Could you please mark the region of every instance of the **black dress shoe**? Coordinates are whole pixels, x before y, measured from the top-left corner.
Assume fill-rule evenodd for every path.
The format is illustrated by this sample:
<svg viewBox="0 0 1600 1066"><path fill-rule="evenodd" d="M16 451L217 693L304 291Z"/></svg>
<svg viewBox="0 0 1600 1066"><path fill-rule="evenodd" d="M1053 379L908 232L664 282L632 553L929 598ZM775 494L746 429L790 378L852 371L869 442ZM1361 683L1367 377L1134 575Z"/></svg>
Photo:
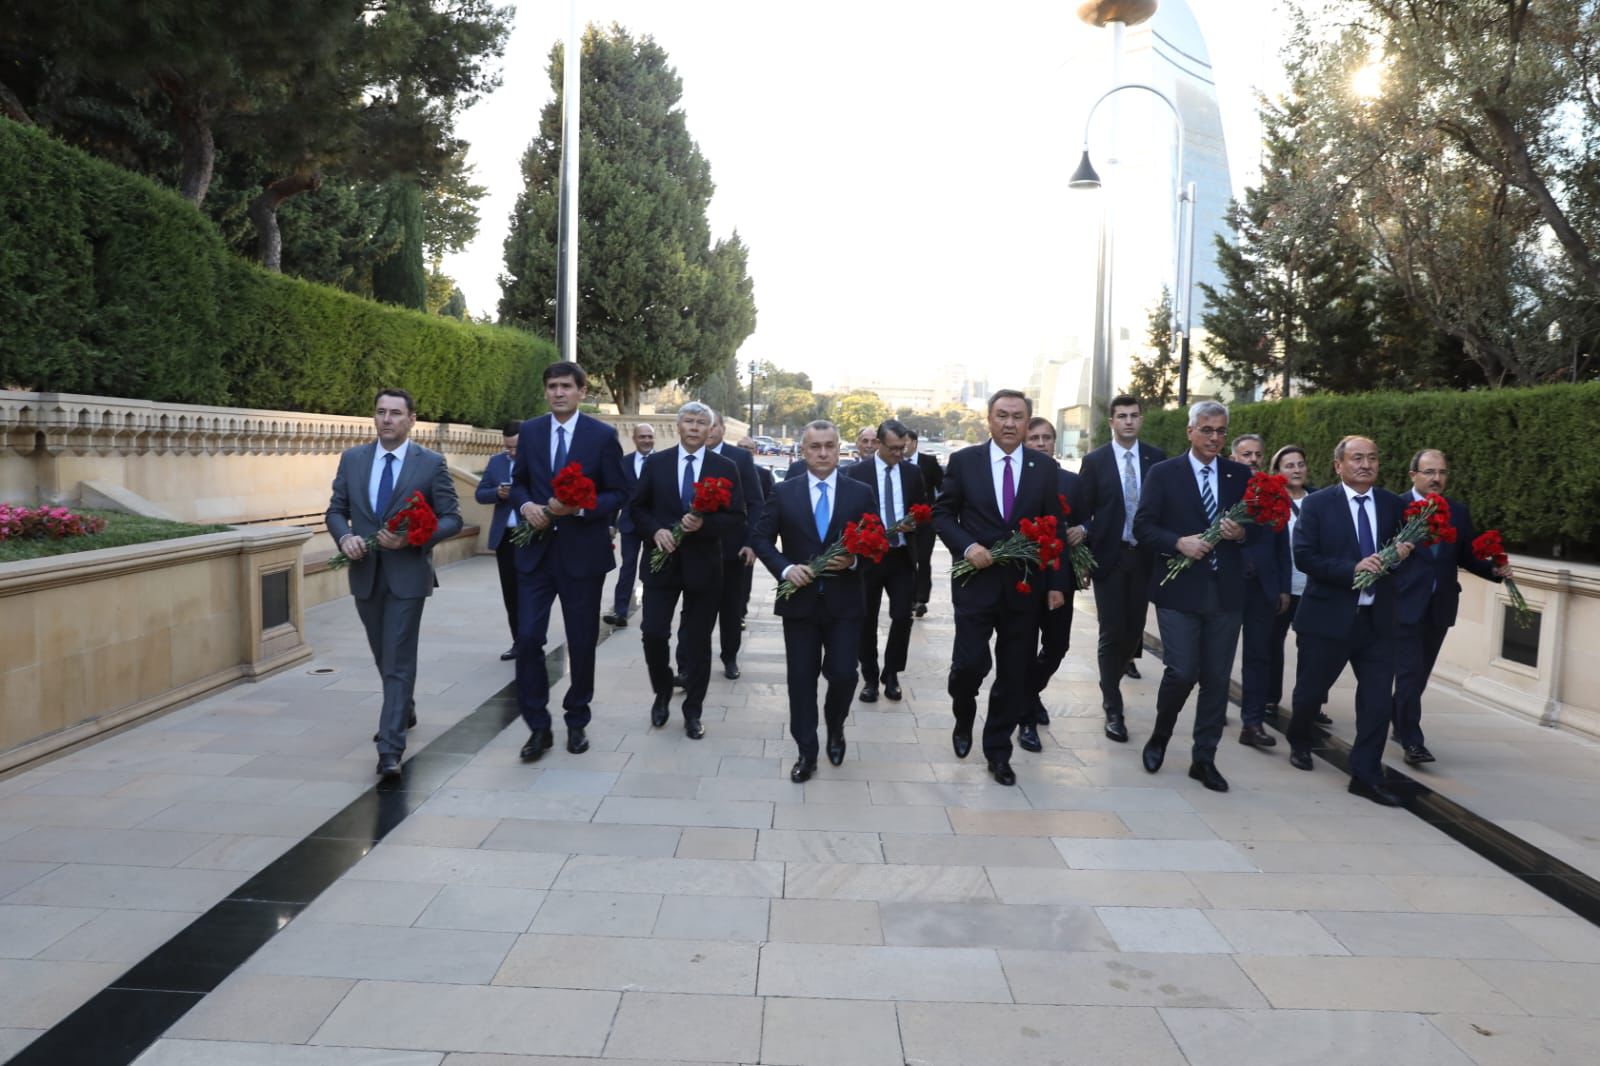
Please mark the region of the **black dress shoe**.
<svg viewBox="0 0 1600 1066"><path fill-rule="evenodd" d="M867 703L874 703L878 701L879 694L878 689L875 685L868 684L863 687L860 693L859 698L860 702Z"/></svg>
<svg viewBox="0 0 1600 1066"><path fill-rule="evenodd" d="M1196 761L1191 764L1188 774L1190 778L1199 781L1209 790L1217 792L1226 792L1230 789L1228 783L1211 761Z"/></svg>
<svg viewBox="0 0 1600 1066"><path fill-rule="evenodd" d="M816 761L812 759L799 758L791 769L790 780L795 783L803 783L812 777L816 769Z"/></svg>
<svg viewBox="0 0 1600 1066"><path fill-rule="evenodd" d="M652 705L650 718L652 726L658 728L664 726L668 720L670 711L669 697L657 695Z"/></svg>
<svg viewBox="0 0 1600 1066"><path fill-rule="evenodd" d="M918 618L925 616L927 609L927 605L924 603L914 604L913 611L913 615Z"/></svg>
<svg viewBox="0 0 1600 1066"><path fill-rule="evenodd" d="M673 682L674 687L686 689L688 684L687 674L679 673L674 676Z"/></svg>
<svg viewBox="0 0 1600 1066"><path fill-rule="evenodd" d="M566 748L567 752L575 755L582 754L590 749L584 728L568 729Z"/></svg>
<svg viewBox="0 0 1600 1066"><path fill-rule="evenodd" d="M1409 765L1415 765L1436 762L1435 756L1423 745L1405 746L1404 753L1404 762Z"/></svg>
<svg viewBox="0 0 1600 1066"><path fill-rule="evenodd" d="M1145 769L1150 773L1157 773L1163 765L1168 738L1160 738L1152 737L1145 745L1142 752L1142 761Z"/></svg>
<svg viewBox="0 0 1600 1066"><path fill-rule="evenodd" d="M1035 713L1036 725L1041 726L1047 726L1050 721L1049 713L1042 703L1036 706Z"/></svg>
<svg viewBox="0 0 1600 1066"><path fill-rule="evenodd" d="M1310 771L1314 768L1310 750L1296 749L1290 749L1289 762L1294 768L1304 771Z"/></svg>
<svg viewBox="0 0 1600 1066"><path fill-rule="evenodd" d="M1359 796L1381 805L1391 807L1397 807L1402 806L1402 799L1383 784L1371 784L1352 777L1348 786L1348 793Z"/></svg>
<svg viewBox="0 0 1600 1066"><path fill-rule="evenodd" d="M522 748L520 754L521 761L531 762L539 760L543 753L553 747L553 738L550 728L539 728L532 730L529 739Z"/></svg>
<svg viewBox="0 0 1600 1066"><path fill-rule="evenodd" d="M699 740L705 736L705 730L699 718L686 719L684 725L684 732L690 739Z"/></svg>
<svg viewBox="0 0 1600 1066"><path fill-rule="evenodd" d="M408 711L405 727L406 731L410 731L419 723L413 706ZM380 733L374 733L372 740L376 744L380 739Z"/></svg>
<svg viewBox="0 0 1600 1066"><path fill-rule="evenodd" d="M1042 745L1035 724L1023 724L1018 727L1018 744L1023 750L1033 753L1038 753L1042 751Z"/></svg>
<svg viewBox="0 0 1600 1066"><path fill-rule="evenodd" d="M958 725L954 729L952 735L953 749L957 757L963 759L967 757L972 747L971 725L964 726Z"/></svg>
<svg viewBox="0 0 1600 1066"><path fill-rule="evenodd" d="M1329 716L1319 710L1313 715L1313 721L1319 725L1333 725L1333 720Z"/></svg>
<svg viewBox="0 0 1600 1066"><path fill-rule="evenodd" d="M1136 665L1131 660L1125 668L1125 676L1131 679L1141 679L1141 675Z"/></svg>
<svg viewBox="0 0 1600 1066"><path fill-rule="evenodd" d="M1276 746L1276 739L1266 732L1262 726L1242 726L1239 740L1242 745L1260 748L1271 748Z"/></svg>
<svg viewBox="0 0 1600 1066"><path fill-rule="evenodd" d="M902 699L903 694L896 674L887 674L882 677L882 687L884 698L893 701L898 701Z"/></svg>
<svg viewBox="0 0 1600 1066"><path fill-rule="evenodd" d="M724 661L724 676L730 680L736 680L741 676L741 672L736 660L728 659Z"/></svg>
<svg viewBox="0 0 1600 1066"><path fill-rule="evenodd" d="M830 733L827 740L826 751L829 762L835 766L841 765L844 759L847 747L843 732Z"/></svg>
<svg viewBox="0 0 1600 1066"><path fill-rule="evenodd" d="M1004 786L1014 786L1016 782L1016 775L1007 761L1001 761L989 760L988 765L988 770L996 782Z"/></svg>
<svg viewBox="0 0 1600 1066"><path fill-rule="evenodd" d="M499 656L501 661L509 661L514 660L517 656L517 649L514 644Z"/></svg>
<svg viewBox="0 0 1600 1066"><path fill-rule="evenodd" d="M1123 714L1119 712L1107 713L1104 731L1106 736L1115 742L1124 743L1128 741L1129 737Z"/></svg>
<svg viewBox="0 0 1600 1066"><path fill-rule="evenodd" d="M379 757L376 771L379 776L386 779L392 779L401 777L401 760L399 755L393 754L384 754Z"/></svg>

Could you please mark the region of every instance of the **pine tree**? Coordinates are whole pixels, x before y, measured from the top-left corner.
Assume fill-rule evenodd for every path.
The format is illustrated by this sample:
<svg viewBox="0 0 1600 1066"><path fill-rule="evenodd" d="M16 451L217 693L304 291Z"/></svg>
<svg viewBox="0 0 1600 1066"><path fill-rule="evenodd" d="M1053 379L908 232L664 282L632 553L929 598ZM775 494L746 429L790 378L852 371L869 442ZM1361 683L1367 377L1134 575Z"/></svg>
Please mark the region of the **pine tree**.
<svg viewBox="0 0 1600 1066"><path fill-rule="evenodd" d="M1146 358L1134 356L1132 361L1128 392L1142 399L1147 407L1165 407L1176 398L1177 368L1173 357L1172 306L1170 289L1163 285L1160 298L1148 316L1147 343L1152 353Z"/></svg>

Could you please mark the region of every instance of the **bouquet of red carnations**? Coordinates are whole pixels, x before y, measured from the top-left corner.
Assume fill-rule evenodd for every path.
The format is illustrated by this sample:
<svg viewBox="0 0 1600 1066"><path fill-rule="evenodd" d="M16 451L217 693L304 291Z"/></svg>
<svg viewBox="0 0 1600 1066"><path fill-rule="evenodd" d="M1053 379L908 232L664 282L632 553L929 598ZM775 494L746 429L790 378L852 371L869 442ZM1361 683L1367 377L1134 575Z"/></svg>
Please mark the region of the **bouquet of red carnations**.
<svg viewBox="0 0 1600 1066"><path fill-rule="evenodd" d="M825 579L838 571L828 570L828 565L838 558L847 554L865 557L875 563L881 562L889 547L886 530L879 515L865 511L858 520L847 524L840 538L825 548L822 553L805 563L816 579ZM794 594L799 588L786 579L777 587L777 599L784 599ZM906 520L902 520L894 529L901 532Z"/></svg>
<svg viewBox="0 0 1600 1066"><path fill-rule="evenodd" d="M1378 572L1360 571L1354 577L1353 588L1359 591L1366 590L1398 565L1399 561L1398 545L1403 542L1418 547L1430 546L1435 543L1455 543L1456 531L1451 522L1448 502L1443 496L1431 493L1423 499L1411 501L1402 514L1403 524L1398 534L1382 546L1378 553L1384 568Z"/></svg>
<svg viewBox="0 0 1600 1066"><path fill-rule="evenodd" d="M931 507L925 504L915 504L909 510L894 527L885 530L886 534L905 534L913 532L918 526L923 525L931 521L932 514Z"/></svg>
<svg viewBox="0 0 1600 1066"><path fill-rule="evenodd" d="M1024 595L1030 594L1032 589L1027 580L1032 567L1059 569L1061 556L1066 546L1057 536L1057 522L1053 514L1035 518L1024 518L1019 523L1019 530L990 548L991 559L997 564L1022 564L1023 576L1015 585L1016 591ZM954 564L951 575L965 584L979 569L964 559Z"/></svg>
<svg viewBox="0 0 1600 1066"><path fill-rule="evenodd" d="M1291 514L1291 502L1285 476L1256 473L1251 476L1241 500L1222 512L1200 536L1203 541L1214 548L1222 540L1221 524L1224 519L1238 524L1257 524L1279 532L1285 527ZM1180 554L1168 560L1166 574L1160 582L1164 585L1195 562L1187 556Z"/></svg>
<svg viewBox="0 0 1600 1066"><path fill-rule="evenodd" d="M691 505L691 512L702 515L713 513L731 505L731 493L732 483L730 479L713 476L703 478L694 484L694 493ZM650 562L652 572L659 572L666 564L671 554L658 547L652 551ZM680 544L685 534L682 523L678 521L671 529L674 544Z"/></svg>
<svg viewBox="0 0 1600 1066"><path fill-rule="evenodd" d="M387 531L404 534L408 545L412 547L424 547L432 538L438 529L438 518L420 491L413 491L405 506L386 523ZM329 569L339 570L353 561L341 551L329 560ZM376 549L377 535L363 538L369 552Z"/></svg>
<svg viewBox="0 0 1600 1066"><path fill-rule="evenodd" d="M1068 549L1068 556L1077 588L1082 589L1089 587L1090 573L1096 568L1097 564L1087 543L1084 542ZM1058 500L1064 516L1069 519L1072 513L1071 508L1064 494L1058 494Z"/></svg>
<svg viewBox="0 0 1600 1066"><path fill-rule="evenodd" d="M597 506L597 490L593 480L584 474L580 462L571 462L552 478L552 491L555 498L563 505L577 509L591 509ZM532 525L523 520L508 534L511 541L518 546L525 546L535 539L541 539L549 534L553 526L548 525L542 530L535 530Z"/></svg>
<svg viewBox="0 0 1600 1066"><path fill-rule="evenodd" d="M1472 541L1471 547L1475 558L1489 562L1497 568L1509 566L1509 558L1504 548L1499 530L1487 530ZM1511 599L1518 627L1526 628L1531 625L1533 613L1513 578L1507 577L1502 580Z"/></svg>

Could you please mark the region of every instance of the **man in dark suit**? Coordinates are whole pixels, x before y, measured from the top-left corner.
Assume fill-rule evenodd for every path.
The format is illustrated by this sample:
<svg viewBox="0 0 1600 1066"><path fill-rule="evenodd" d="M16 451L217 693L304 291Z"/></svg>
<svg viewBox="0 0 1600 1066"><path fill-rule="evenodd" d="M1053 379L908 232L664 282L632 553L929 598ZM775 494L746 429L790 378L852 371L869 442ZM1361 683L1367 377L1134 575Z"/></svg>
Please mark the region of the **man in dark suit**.
<svg viewBox="0 0 1600 1066"><path fill-rule="evenodd" d="M874 508L874 499L864 484L838 476L839 435L834 423L817 420L804 427L801 445L807 473L783 479L768 499L751 538L759 558L778 581L788 580L798 588L793 595L776 601L775 612L783 621L791 735L799 750L789 778L799 784L814 774L819 747L817 694L819 673L828 680L823 709L829 761L838 767L847 752L844 728L854 691L858 642L863 609L861 575L856 558L846 553L829 564L829 576L814 573L807 564L841 536L845 525Z"/></svg>
<svg viewBox="0 0 1600 1066"><path fill-rule="evenodd" d="M1281 651L1281 640L1278 636L1278 618L1289 609L1291 594L1291 566L1287 527L1279 531L1249 523L1243 548L1245 583L1242 632L1241 744L1259 749L1275 748L1276 741L1263 727L1274 665L1274 649ZM1241 434L1231 445L1232 458L1255 473L1260 471L1265 457L1265 441L1257 434Z"/></svg>
<svg viewBox="0 0 1600 1066"><path fill-rule="evenodd" d="M407 440L416 420L414 399L403 389L385 389L374 398L376 441L346 450L340 457L325 520L338 548L350 560L348 582L383 685L383 702L375 741L378 753L377 773L385 778L400 777L406 730L415 725L414 690L417 666L417 647L423 609L436 583L431 560L431 546L460 532L462 525L455 489L443 456ZM438 518L438 527L430 541L421 547L410 546L404 533L390 532L385 523L406 506L413 492L420 492ZM365 538L376 535L376 549L369 549Z"/></svg>
<svg viewBox="0 0 1600 1066"><path fill-rule="evenodd" d="M914 535L915 575L913 591L913 613L915 617L925 616L932 589L932 557L936 536L933 526L929 523L918 528ZM937 498L944 475L944 469L934 456L921 452L917 431L908 428L905 461L914 461L922 479L926 498L931 501Z"/></svg>
<svg viewBox="0 0 1600 1066"><path fill-rule="evenodd" d="M1148 471L1167 456L1162 450L1137 440L1142 424L1142 402L1134 396L1120 395L1111 400L1109 421L1113 439L1085 456L1080 468L1088 517L1075 516L1085 529L1096 562L1093 583L1099 630L1097 655L1107 738L1124 743L1128 739L1120 682L1142 646L1152 562L1137 546L1132 525Z"/></svg>
<svg viewBox="0 0 1600 1066"><path fill-rule="evenodd" d="M1511 567L1497 568L1491 562L1474 557L1471 545L1476 533L1466 502L1446 497L1457 536L1454 544L1440 543L1421 549L1415 562L1396 573L1396 671L1393 704L1393 734L1404 750L1404 761L1410 766L1437 761L1427 748L1420 723L1421 699L1443 643L1457 617L1460 597L1459 570L1464 569L1486 580L1499 582L1511 574ZM1428 449L1416 453L1409 468L1413 489L1402 501L1404 505L1432 494L1444 495L1448 478L1448 459L1440 450Z"/></svg>
<svg viewBox="0 0 1600 1066"><path fill-rule="evenodd" d="M1346 437L1335 446L1334 465L1339 482L1303 498L1293 537L1294 564L1308 577L1294 620L1298 651L1297 676L1292 697L1293 712L1287 732L1291 764L1300 770L1312 770L1313 719L1347 663L1356 673L1356 736L1350 752L1350 792L1386 806L1400 806L1400 799L1385 786L1381 758L1392 707L1397 574L1381 578L1366 591L1352 587L1358 572L1383 573L1379 549L1400 530L1403 504L1398 496L1376 486L1379 464L1378 447L1366 437ZM1410 555L1411 545L1402 543L1398 549L1402 562Z"/></svg>
<svg viewBox="0 0 1600 1066"><path fill-rule="evenodd" d="M807 469L806 459L802 456L793 460L787 468L784 476L784 480L790 480L803 476Z"/></svg>
<svg viewBox="0 0 1600 1066"><path fill-rule="evenodd" d="M500 657L503 662L516 658L517 612L518 587L516 563L516 546L507 534L517 526L518 517L510 502L510 492L521 423L513 421L503 427L503 451L491 457L475 493L476 503L494 506L487 539L488 547L495 553L501 590L512 640L510 647Z"/></svg>
<svg viewBox="0 0 1600 1066"><path fill-rule="evenodd" d="M744 630L753 583L754 566L748 566L743 569L743 584L740 615L740 630ZM755 467L759 479L763 501L770 498L775 489L776 479L771 468L757 461ZM755 460L759 454L756 442L751 437L743 437L737 445ZM750 524L753 535L755 518L760 515L753 509Z"/></svg>
<svg viewBox="0 0 1600 1066"><path fill-rule="evenodd" d="M742 642L743 599L747 573L754 563L755 555L748 542L749 524L744 523L735 528L727 526L721 536L723 574L720 597L716 606L716 626L719 637L719 650L725 678L735 681L741 674L737 659ZM707 451L728 460L736 467L742 498L746 501L749 516L758 515L764 498L754 458L751 454L725 441L725 424L721 413L714 413L712 426L706 440ZM689 673L684 651L692 645L687 641L680 622L676 658L677 678L686 680Z"/></svg>
<svg viewBox="0 0 1600 1066"><path fill-rule="evenodd" d="M863 703L877 702L880 680L885 698L896 702L903 696L897 677L906 666L910 637L914 563L910 534L890 534L890 549L881 561L869 568L863 578L864 612L860 631L859 662L864 686L859 697ZM876 510L888 530L910 514L912 506L927 503L918 470L902 460L907 430L901 422L890 418L876 428L874 457L847 468L844 475L872 488ZM885 591L889 595L890 626L880 668L878 641L878 618Z"/></svg>
<svg viewBox="0 0 1600 1066"><path fill-rule="evenodd" d="M1190 776L1212 791L1228 792L1228 783L1215 766L1216 749L1224 729L1230 676L1242 620L1244 526L1222 517L1222 540L1212 547L1200 535L1242 498L1251 470L1220 456L1229 418L1227 407L1214 401L1202 401L1190 406L1187 434L1191 447L1182 455L1155 465L1145 480L1134 522L1136 541L1154 560L1150 589L1163 646L1164 671L1158 691L1155 723L1142 755L1146 771L1158 772L1179 714L1198 681ZM1192 563L1166 584L1167 561L1181 555Z"/></svg>
<svg viewBox="0 0 1600 1066"><path fill-rule="evenodd" d="M616 566L610 539L610 524L626 497L620 444L614 427L578 411L588 386L585 372L573 362L556 362L546 367L543 376L548 414L524 422L521 429L510 497L522 520L533 527L536 537L517 551L519 590L516 670L519 710L531 733L519 756L525 761L537 761L553 742L548 704L549 684L544 648L552 606L560 598L571 682L563 701L568 753L581 754L589 748L586 734L594 688L595 658L605 574ZM591 511L571 508L554 498L553 476L575 462L595 484L598 504Z"/></svg>
<svg viewBox="0 0 1600 1066"><path fill-rule="evenodd" d="M965 579L951 578L956 628L948 686L955 722L952 738L956 755L963 759L970 750L979 690L992 664L995 669L982 740L989 771L1000 785L1015 785L1016 777L1010 765L1012 731L1030 702L1029 683L1040 611L1062 609L1070 583L1070 567L1025 574L1019 567L995 564L989 549L1020 529L1021 519L1054 516L1059 530L1066 523L1057 498L1056 464L1052 458L1022 446L1032 406L1023 393L1003 388L992 395L988 403L989 442L962 449L950 458L941 495L934 508L936 530L955 559L969 561L978 571ZM991 635L996 639L993 660L989 648Z"/></svg>
<svg viewBox="0 0 1600 1066"><path fill-rule="evenodd" d="M633 592L642 545L642 541L633 523L629 508L625 502L617 514L616 525L621 547L621 565L613 597L613 608L603 616L603 621L615 627L626 627L631 608ZM632 429L633 453L625 456L622 464L626 498L630 500L645 460L654 448L654 428L648 423L639 423Z"/></svg>
<svg viewBox="0 0 1600 1066"><path fill-rule="evenodd" d="M1041 695L1057 671L1069 648L1074 606L1074 592L1078 586L1075 579L1061 609L1045 612L1040 620L1039 651L1030 671L1031 713L1024 713L1018 728L1018 743L1025 751L1038 752L1042 750L1037 728L1049 723L1049 716ZM1057 468L1057 492L1066 502L1069 509L1067 522L1085 510L1081 479L1077 473ZM1052 423L1041 417L1033 417L1028 426L1027 447L1054 457L1057 434ZM1071 548L1082 543L1087 536L1081 526L1070 526L1063 538ZM1063 569L1070 567L1070 561L1063 559Z"/></svg>
<svg viewBox="0 0 1600 1066"><path fill-rule="evenodd" d="M864 463L872 460L875 456L879 446L876 426L864 426L859 429L856 441L857 463Z"/></svg>
<svg viewBox="0 0 1600 1066"><path fill-rule="evenodd" d="M692 401L681 406L677 418L678 445L654 453L646 462L630 504L634 525L648 547L670 553L667 562L658 572L647 567L640 578L644 588L641 625L642 643L654 697L650 721L655 728L666 724L674 680L669 644L672 633L672 618L681 596L683 604L678 653L685 672L684 727L689 738L698 740L704 736L701 713L710 673L710 642L724 583L723 538L745 538L746 511L738 468L731 459L711 452L706 444L715 416L708 406ZM710 476L730 480L731 503L725 508L702 515L691 510L697 483ZM671 530L676 523L683 527L682 541L675 544Z"/></svg>

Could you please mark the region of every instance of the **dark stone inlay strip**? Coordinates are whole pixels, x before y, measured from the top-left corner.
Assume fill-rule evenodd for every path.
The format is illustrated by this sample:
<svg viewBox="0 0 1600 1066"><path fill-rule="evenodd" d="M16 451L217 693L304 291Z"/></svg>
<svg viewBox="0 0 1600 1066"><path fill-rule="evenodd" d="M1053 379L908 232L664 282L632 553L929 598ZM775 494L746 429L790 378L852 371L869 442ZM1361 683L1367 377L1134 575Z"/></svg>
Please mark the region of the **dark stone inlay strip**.
<svg viewBox="0 0 1600 1066"><path fill-rule="evenodd" d="M89 1000L7 1061L7 1066L127 1066L336 881L519 716L512 681L402 764L401 779L378 782ZM565 674L565 650L558 646L546 654L546 665L552 685ZM605 641L611 633L603 627L598 640Z"/></svg>

